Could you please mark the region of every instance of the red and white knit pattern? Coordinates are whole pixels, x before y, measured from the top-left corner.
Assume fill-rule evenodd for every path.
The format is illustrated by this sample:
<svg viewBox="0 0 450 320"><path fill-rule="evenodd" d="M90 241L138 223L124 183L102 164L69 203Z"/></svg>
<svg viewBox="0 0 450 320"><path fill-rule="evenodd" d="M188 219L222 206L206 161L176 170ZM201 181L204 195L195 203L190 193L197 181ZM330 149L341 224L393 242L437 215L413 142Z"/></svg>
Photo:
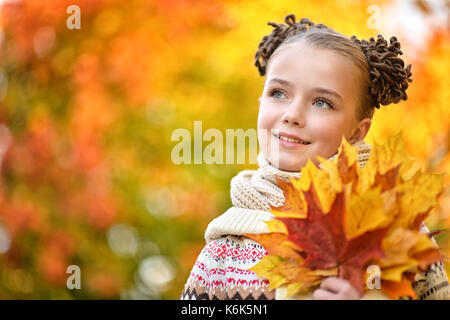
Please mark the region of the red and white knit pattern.
<svg viewBox="0 0 450 320"><path fill-rule="evenodd" d="M243 237L228 236L211 241L205 246L194 265L181 297L181 299L255 299L274 299L275 291L268 289L269 284L267 280L260 278L252 271L248 270L262 259L267 253L265 249L253 240Z"/></svg>

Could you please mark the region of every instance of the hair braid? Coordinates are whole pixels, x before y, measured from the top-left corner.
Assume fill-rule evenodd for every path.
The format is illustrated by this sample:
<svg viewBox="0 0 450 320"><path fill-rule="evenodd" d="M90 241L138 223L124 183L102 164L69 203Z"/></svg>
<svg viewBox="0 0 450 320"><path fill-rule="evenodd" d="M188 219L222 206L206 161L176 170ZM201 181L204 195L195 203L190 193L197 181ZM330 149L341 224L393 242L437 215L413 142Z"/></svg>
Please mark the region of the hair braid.
<svg viewBox="0 0 450 320"><path fill-rule="evenodd" d="M271 34L263 37L262 41L259 44L258 49L255 55L255 65L258 69L261 76L265 76L267 63L273 53L284 41L293 36L304 32L312 28L323 29L328 29L324 24L315 24L307 18L302 18L299 22L295 22L295 14L290 14L284 17L285 24L273 22L266 23L274 28Z"/></svg>

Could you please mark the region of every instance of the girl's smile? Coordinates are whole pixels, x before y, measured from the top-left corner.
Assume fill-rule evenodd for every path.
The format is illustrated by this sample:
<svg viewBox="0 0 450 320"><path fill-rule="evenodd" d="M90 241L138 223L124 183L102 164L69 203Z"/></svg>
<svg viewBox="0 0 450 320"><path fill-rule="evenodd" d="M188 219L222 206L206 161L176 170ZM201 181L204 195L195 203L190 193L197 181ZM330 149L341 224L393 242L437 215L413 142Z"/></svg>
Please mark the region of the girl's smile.
<svg viewBox="0 0 450 320"><path fill-rule="evenodd" d="M309 142L295 135L290 134L283 132L282 132L277 133L279 134L275 133L271 136L276 139L278 142L281 148L295 149L296 148L303 148L312 143L310 142Z"/></svg>

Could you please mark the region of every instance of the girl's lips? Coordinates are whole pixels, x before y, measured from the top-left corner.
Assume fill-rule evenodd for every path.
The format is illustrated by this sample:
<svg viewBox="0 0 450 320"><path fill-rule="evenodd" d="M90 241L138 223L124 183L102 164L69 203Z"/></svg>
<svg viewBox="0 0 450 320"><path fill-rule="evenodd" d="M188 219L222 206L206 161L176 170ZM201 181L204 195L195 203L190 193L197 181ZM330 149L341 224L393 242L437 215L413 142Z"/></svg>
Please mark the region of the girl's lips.
<svg viewBox="0 0 450 320"><path fill-rule="evenodd" d="M309 144L310 142L304 139L303 139L296 135L281 131L280 132L276 132L274 133L276 137L280 137L281 136L286 138L290 138L295 140L300 141L306 144Z"/></svg>
<svg viewBox="0 0 450 320"><path fill-rule="evenodd" d="M292 142L280 139L278 136L274 135L273 136L279 143L282 146L289 149L302 149L306 147L311 143L306 144L294 142Z"/></svg>

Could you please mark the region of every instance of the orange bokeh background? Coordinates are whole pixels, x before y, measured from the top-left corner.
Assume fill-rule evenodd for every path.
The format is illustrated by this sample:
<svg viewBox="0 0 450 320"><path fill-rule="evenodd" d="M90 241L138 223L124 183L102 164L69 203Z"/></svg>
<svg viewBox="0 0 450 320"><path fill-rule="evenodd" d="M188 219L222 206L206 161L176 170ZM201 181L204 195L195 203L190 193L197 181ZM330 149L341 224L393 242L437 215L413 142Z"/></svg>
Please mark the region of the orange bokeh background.
<svg viewBox="0 0 450 320"><path fill-rule="evenodd" d="M254 55L261 38L272 31L267 21L281 22L286 14L293 13L299 18L306 17L317 23L323 23L346 35L366 39L379 33L397 36L402 44L405 61L412 64L413 80L408 91L408 101L377 110L368 139L384 140L388 135L402 131L410 155L420 161L426 170L442 173L450 170L449 52L450 48L448 19L436 19L436 10L426 1L326 1L146 0L66 0L52 1L21 0L3 2L1 12L0 61L0 299L178 299L194 262L204 244L203 234L208 222L230 207L229 180L241 170L256 168L250 164L239 165L175 164L171 161L172 131L183 127L193 133L193 121L202 120L203 129L256 129L258 102L264 81L254 66ZM447 174L441 202L427 222L430 229L450 228L450 179ZM81 269L81 289L67 289L67 268L75 264ZM80 9L80 29L68 29L66 8L76 4ZM445 232L436 237L445 257L450 255L450 238ZM379 12L380 26L371 25L374 7Z"/></svg>

